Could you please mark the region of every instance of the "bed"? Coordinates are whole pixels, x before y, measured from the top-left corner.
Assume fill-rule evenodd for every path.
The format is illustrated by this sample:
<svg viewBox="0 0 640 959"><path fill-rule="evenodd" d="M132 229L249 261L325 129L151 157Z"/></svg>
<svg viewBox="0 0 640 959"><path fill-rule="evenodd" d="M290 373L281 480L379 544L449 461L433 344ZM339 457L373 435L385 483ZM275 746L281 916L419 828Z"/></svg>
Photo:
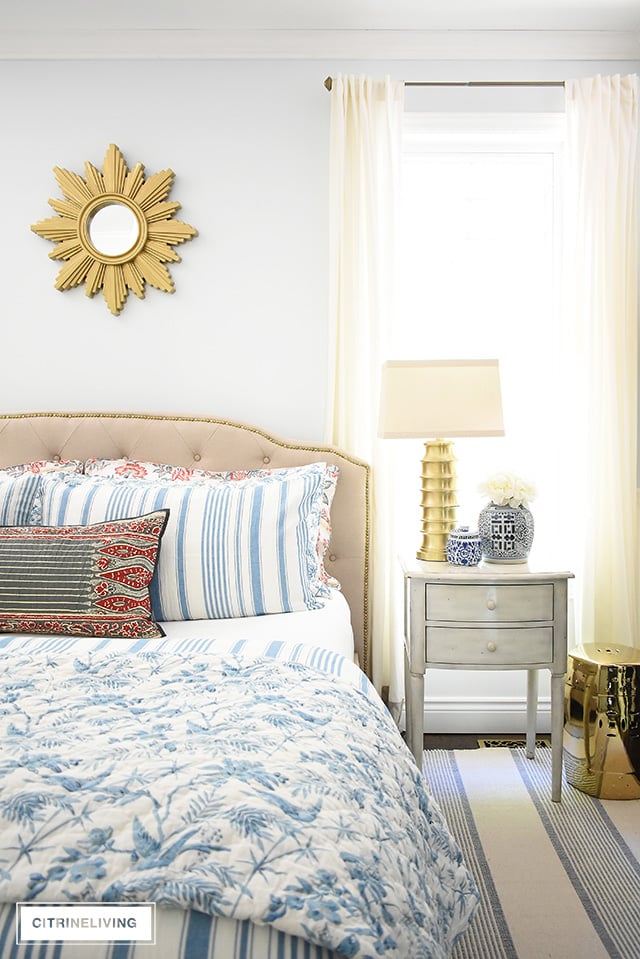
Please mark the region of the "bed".
<svg viewBox="0 0 640 959"><path fill-rule="evenodd" d="M0 422L0 957L73 959L89 953L97 959L207 959L378 956L444 959L467 927L477 906L477 888L400 734L368 678L372 672L368 590L370 473L367 465L340 450L286 442L250 425L206 417L76 412L7 414ZM16 944L15 903L155 902L156 944L126 942ZM60 595L74 598L60 614Z"/></svg>

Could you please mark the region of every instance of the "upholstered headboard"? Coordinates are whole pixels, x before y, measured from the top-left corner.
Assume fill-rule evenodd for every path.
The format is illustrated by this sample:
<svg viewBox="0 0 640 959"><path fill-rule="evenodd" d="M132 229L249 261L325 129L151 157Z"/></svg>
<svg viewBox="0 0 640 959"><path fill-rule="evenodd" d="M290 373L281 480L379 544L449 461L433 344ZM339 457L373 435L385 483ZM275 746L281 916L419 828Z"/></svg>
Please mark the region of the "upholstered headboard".
<svg viewBox="0 0 640 959"><path fill-rule="evenodd" d="M104 458L128 458L215 470L274 468L301 465L321 460L337 463L341 471L332 509L332 538L325 564L328 571L339 580L350 607L356 648L362 668L370 676L371 664L368 593L370 472L367 464L335 448L291 443L250 425L215 418L136 413L36 412L0 415L0 467L38 460Z"/></svg>

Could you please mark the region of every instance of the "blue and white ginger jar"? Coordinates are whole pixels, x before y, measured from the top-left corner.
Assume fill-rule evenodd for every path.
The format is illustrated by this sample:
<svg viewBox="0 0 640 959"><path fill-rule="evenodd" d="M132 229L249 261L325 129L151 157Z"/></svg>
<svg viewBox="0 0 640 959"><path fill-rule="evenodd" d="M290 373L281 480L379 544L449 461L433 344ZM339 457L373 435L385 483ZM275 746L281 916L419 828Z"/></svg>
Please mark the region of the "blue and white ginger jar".
<svg viewBox="0 0 640 959"><path fill-rule="evenodd" d="M482 558L482 549L480 535L475 531L470 531L468 526L463 526L451 531L446 544L446 559L451 564L461 566L476 566Z"/></svg>
<svg viewBox="0 0 640 959"><path fill-rule="evenodd" d="M516 507L490 503L480 513L478 524L482 547L482 557L486 562L501 563L526 563L534 539L534 522L532 514L528 508L523 505Z"/></svg>

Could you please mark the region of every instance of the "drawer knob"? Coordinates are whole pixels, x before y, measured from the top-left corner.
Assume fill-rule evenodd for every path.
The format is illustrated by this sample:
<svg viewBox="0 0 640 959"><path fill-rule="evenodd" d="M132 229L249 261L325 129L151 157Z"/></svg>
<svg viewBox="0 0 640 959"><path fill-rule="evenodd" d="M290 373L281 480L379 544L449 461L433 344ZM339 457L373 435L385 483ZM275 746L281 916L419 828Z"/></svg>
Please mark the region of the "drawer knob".
<svg viewBox="0 0 640 959"><path fill-rule="evenodd" d="M495 600L493 599L488 599L486 604L488 609L491 610L495 610L497 605Z"/></svg>
<svg viewBox="0 0 640 959"><path fill-rule="evenodd" d="M489 641L487 644L487 650L490 652L495 652L497 648L497 644L493 641Z"/></svg>

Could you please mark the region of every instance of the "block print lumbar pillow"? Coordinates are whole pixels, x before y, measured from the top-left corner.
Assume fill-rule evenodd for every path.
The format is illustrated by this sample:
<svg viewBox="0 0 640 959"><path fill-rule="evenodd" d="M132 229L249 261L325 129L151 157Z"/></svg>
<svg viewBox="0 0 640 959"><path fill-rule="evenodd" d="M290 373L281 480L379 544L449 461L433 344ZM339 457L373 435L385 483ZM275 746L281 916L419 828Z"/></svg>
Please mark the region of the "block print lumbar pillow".
<svg viewBox="0 0 640 959"><path fill-rule="evenodd" d="M168 510L160 509L143 516L89 525L14 527L0 527L0 632L16 632L119 637L160 637L165 634L152 619L150 589L158 558L160 542L168 517Z"/></svg>

